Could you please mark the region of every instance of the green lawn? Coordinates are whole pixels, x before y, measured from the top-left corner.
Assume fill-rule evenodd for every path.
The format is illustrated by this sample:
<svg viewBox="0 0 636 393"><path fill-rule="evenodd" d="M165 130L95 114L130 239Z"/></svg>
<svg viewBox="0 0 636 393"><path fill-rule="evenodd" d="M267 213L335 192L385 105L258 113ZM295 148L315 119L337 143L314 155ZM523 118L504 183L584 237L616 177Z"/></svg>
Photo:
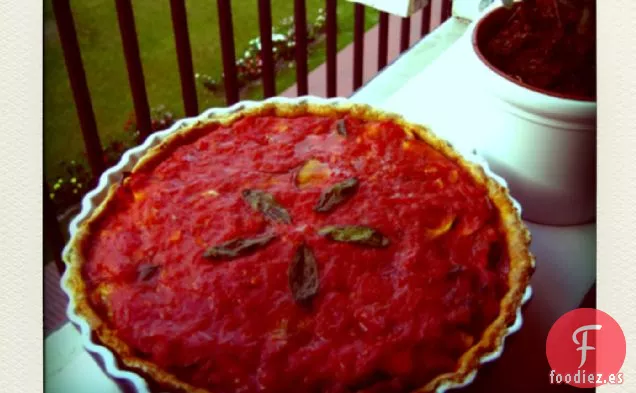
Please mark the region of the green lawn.
<svg viewBox="0 0 636 393"><path fill-rule="evenodd" d="M133 109L113 0L75 0L71 3L100 136L104 145L114 140L130 140L123 129L124 124ZM44 157L46 178L52 179L60 174L59 160L83 160L83 143L50 1L46 0L44 6ZM168 1L134 0L134 11L150 107L165 105L179 118L183 116L183 109L176 56ZM212 0L191 0L186 3L195 72L207 74L218 79L222 71L222 64L217 19L216 2ZM256 1L233 1L234 33L237 57L244 52L250 39L258 35L258 10ZM342 0L338 3L339 49L345 46L353 40L353 4ZM279 26L281 19L293 14L293 2L288 0L272 0L273 24ZM224 93L213 95L197 83L200 110L214 106L224 105ZM279 92L295 83L295 69L287 68L277 74L277 88ZM309 68L313 69L325 61L325 48L322 42L309 53ZM307 0L308 23L313 22L320 8L325 4L324 0ZM247 89L241 98L262 98L262 90L260 86ZM378 13L368 8L365 21L367 29L377 23Z"/></svg>

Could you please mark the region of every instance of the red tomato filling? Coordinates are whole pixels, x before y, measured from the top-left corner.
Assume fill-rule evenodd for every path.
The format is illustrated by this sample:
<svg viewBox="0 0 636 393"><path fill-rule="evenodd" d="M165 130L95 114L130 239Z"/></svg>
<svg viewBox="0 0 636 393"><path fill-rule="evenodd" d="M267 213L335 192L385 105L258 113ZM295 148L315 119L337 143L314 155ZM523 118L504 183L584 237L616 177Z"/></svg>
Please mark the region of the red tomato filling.
<svg viewBox="0 0 636 393"><path fill-rule="evenodd" d="M85 250L87 260L83 271L94 304L118 335L133 348L137 356L154 362L186 382L218 392L402 392L424 385L438 374L454 370L461 355L481 338L482 331L498 316L500 300L507 290L508 259L498 213L488 199L485 187L476 184L465 170L419 140L407 140L403 131L393 122L367 122L346 116L346 137L336 132L335 118L311 116L286 118L264 116L243 118L230 127L219 127L178 148L159 164L133 174L119 190L107 214L96 222ZM318 266L319 288L310 309L297 306L289 290L287 271L296 249L302 241L312 249ZM317 233L322 226L362 224L380 230L391 242L385 249L331 241ZM212 261L202 256L207 248L234 238L260 235L269 230L279 236L256 251L230 261ZM294 221L290 225L269 222L242 200L241 191L248 188L266 190L288 211ZM352 197L326 214L313 211L323 188L352 177L359 179L359 187ZM311 168L329 169L299 188L295 177L308 160L315 160Z"/></svg>

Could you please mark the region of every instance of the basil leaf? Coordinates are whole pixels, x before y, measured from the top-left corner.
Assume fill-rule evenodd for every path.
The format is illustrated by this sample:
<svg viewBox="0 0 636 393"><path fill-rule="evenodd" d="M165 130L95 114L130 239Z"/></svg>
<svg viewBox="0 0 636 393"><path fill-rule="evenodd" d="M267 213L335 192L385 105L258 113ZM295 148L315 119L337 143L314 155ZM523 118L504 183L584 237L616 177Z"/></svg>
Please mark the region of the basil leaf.
<svg viewBox="0 0 636 393"><path fill-rule="evenodd" d="M245 201L255 210L263 214L267 218L273 221L287 224L291 224L291 218L289 214L276 200L272 194L259 190L255 190L247 189L242 192L242 195Z"/></svg>
<svg viewBox="0 0 636 393"><path fill-rule="evenodd" d="M137 269L137 277L138 281L145 282L149 281L156 276L159 270L159 266L146 263L142 263L144 264L139 265Z"/></svg>
<svg viewBox="0 0 636 393"><path fill-rule="evenodd" d="M337 242L343 242L352 243L379 248L389 246L390 240L378 231L372 228L364 226L328 226L319 230L319 234Z"/></svg>
<svg viewBox="0 0 636 393"><path fill-rule="evenodd" d="M342 203L351 197L357 190L359 184L357 178L351 178L333 185L321 193L318 203L313 209L317 212L327 212L334 208L337 205Z"/></svg>
<svg viewBox="0 0 636 393"><path fill-rule="evenodd" d="M215 246L208 248L203 255L206 258L211 259L226 260L235 258L251 252L258 248L263 247L277 236L273 234L266 234L257 237L249 238L236 238Z"/></svg>
<svg viewBox="0 0 636 393"><path fill-rule="evenodd" d="M297 249L291 264L288 269L288 280L290 289L293 297L296 302L302 305L309 305L311 301L318 291L319 285L318 270L316 261L312 251L307 245L303 244Z"/></svg>
<svg viewBox="0 0 636 393"><path fill-rule="evenodd" d="M340 135L347 138L348 134L345 119L340 119L336 121L336 132Z"/></svg>

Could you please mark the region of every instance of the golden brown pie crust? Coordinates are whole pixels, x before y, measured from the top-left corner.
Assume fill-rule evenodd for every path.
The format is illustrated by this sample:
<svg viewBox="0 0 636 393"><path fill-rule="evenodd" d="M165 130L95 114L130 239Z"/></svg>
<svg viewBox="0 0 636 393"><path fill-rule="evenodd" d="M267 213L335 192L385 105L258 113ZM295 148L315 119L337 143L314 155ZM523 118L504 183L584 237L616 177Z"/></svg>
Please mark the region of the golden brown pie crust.
<svg viewBox="0 0 636 393"><path fill-rule="evenodd" d="M146 165L151 165L166 158L173 149L194 140L205 131L200 125L214 123L228 125L243 117L250 115L274 115L284 117L294 117L302 115L320 115L333 116L345 114L365 120L390 120L402 127L407 134L418 137L468 171L476 183L485 185L491 200L499 211L507 242L510 264L508 279L509 289L500 304L500 314L484 331L480 340L460 357L457 368L454 372L440 375L415 392L433 392L444 383L461 383L479 368L481 358L500 349L509 327L514 321L535 266L534 258L529 249L531 237L512 202L507 189L486 174L483 168L462 158L449 143L438 138L428 128L407 122L400 116L386 113L361 104L344 104L330 105L307 103L294 104L280 103L266 103L256 107L243 109L230 114L214 115L209 119L177 130L158 145L147 151L133 169L133 173ZM68 271L66 284L72 296L76 314L84 318L90 326L94 340L109 348L115 355L122 367L136 372L145 377L151 386L163 390L203 393L213 393L205 389L195 387L180 380L151 362L136 357L127 343L118 338L91 306L81 272L81 267L85 260L82 254L83 244L88 239L92 224L100 216L105 215L118 184L112 184L109 189L107 196L84 222L80 224L64 256Z"/></svg>

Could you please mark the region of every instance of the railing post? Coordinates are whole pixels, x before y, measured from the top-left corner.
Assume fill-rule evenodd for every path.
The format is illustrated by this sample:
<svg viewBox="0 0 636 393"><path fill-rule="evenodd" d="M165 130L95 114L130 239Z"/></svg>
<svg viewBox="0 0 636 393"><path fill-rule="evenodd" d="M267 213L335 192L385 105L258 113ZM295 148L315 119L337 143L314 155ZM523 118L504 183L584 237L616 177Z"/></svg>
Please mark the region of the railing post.
<svg viewBox="0 0 636 393"><path fill-rule="evenodd" d="M224 82L227 106L235 103L239 101L238 83L237 79L233 28L231 6L231 0L217 0L218 16L223 63L224 73Z"/></svg>
<svg viewBox="0 0 636 393"><path fill-rule="evenodd" d="M262 69L264 96L266 98L276 95L275 76L275 71L272 50L273 50L272 39L271 1L272 0L259 0L258 2L260 35L261 49Z"/></svg>
<svg viewBox="0 0 636 393"><path fill-rule="evenodd" d="M441 22L439 23L442 23L452 16L452 0L442 0L441 17Z"/></svg>
<svg viewBox="0 0 636 393"><path fill-rule="evenodd" d="M327 97L333 97L337 95L337 0L326 0L326 23L327 35L326 39L327 57L326 63L327 75Z"/></svg>
<svg viewBox="0 0 636 393"><path fill-rule="evenodd" d="M410 33L411 21L410 17L403 17L401 20L400 43L400 53L404 52L409 48L410 44Z"/></svg>
<svg viewBox="0 0 636 393"><path fill-rule="evenodd" d="M196 116L198 113L198 102L195 82L193 68L191 48L189 36L185 0L170 0L171 16L175 41L175 45L180 76L182 94L184 105L184 111L187 116Z"/></svg>
<svg viewBox="0 0 636 393"><path fill-rule="evenodd" d="M354 3L354 49L353 57L354 55L353 85L353 89L354 91L362 86L363 78L363 65L364 43L364 26L365 6L358 3Z"/></svg>
<svg viewBox="0 0 636 393"><path fill-rule="evenodd" d="M142 138L146 137L152 132L150 110L145 86L145 82L140 55L137 35L132 5L130 0L115 0L119 27L127 68L129 81L134 105L136 120L136 124Z"/></svg>
<svg viewBox="0 0 636 393"><path fill-rule="evenodd" d="M308 94L307 44L307 32L306 9L306 0L294 0L294 18L296 61L297 94L300 96Z"/></svg>
<svg viewBox="0 0 636 393"><path fill-rule="evenodd" d="M381 11L379 15L379 26L378 49L378 71L382 70L387 64L388 60L388 37L389 17L388 13Z"/></svg>
<svg viewBox="0 0 636 393"><path fill-rule="evenodd" d="M65 266L61 259L61 255L65 242L57 220L56 210L53 202L50 198L50 191L48 185L44 179L43 184L43 207L44 229L44 241L51 247L58 270L61 274L65 271Z"/></svg>
<svg viewBox="0 0 636 393"><path fill-rule="evenodd" d="M74 21L70 7L69 0L53 0L53 9L64 56L67 71L74 99L76 109L80 122L80 126L89 163L94 177L99 177L104 168L103 152L98 133L93 107L80 52Z"/></svg>
<svg viewBox="0 0 636 393"><path fill-rule="evenodd" d="M420 34L422 38L430 32L431 18L432 0L430 0L428 4L422 9L421 29Z"/></svg>

